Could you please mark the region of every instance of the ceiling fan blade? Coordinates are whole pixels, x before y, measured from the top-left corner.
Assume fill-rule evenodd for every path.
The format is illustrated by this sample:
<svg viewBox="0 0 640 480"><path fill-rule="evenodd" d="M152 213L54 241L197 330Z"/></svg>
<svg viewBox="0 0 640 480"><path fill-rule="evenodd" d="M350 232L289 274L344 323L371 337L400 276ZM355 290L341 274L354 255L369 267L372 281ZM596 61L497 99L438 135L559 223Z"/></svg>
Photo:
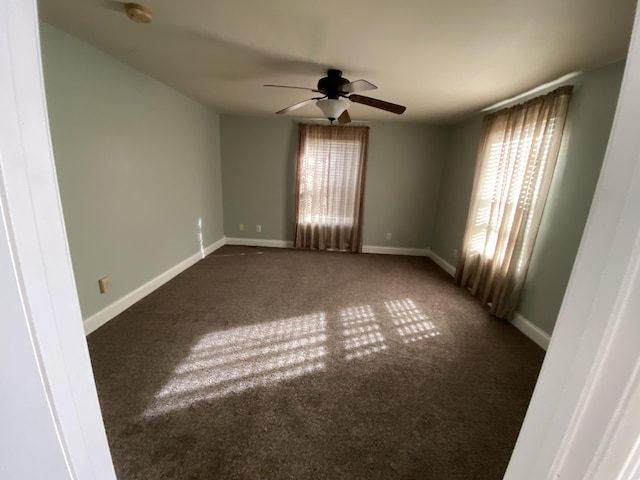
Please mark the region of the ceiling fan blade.
<svg viewBox="0 0 640 480"><path fill-rule="evenodd" d="M324 97L317 97L315 98L311 98L297 103L283 109L275 113L278 114L284 114L300 108L304 106L320 99Z"/></svg>
<svg viewBox="0 0 640 480"><path fill-rule="evenodd" d="M377 86L363 79L361 79L343 85L339 88L346 93L351 93L360 91L373 90L377 89Z"/></svg>
<svg viewBox="0 0 640 480"><path fill-rule="evenodd" d="M343 124L350 123L351 121L350 114L349 116L348 110L345 110L338 118L338 122L339 124Z"/></svg>
<svg viewBox="0 0 640 480"><path fill-rule="evenodd" d="M349 100L353 102L362 104L387 111L392 113L401 114L406 110L406 107L401 105L395 104L388 102L369 97L353 94L348 97Z"/></svg>
<svg viewBox="0 0 640 480"><path fill-rule="evenodd" d="M318 93L323 93L319 91L320 90L304 87L293 86L277 85L268 84L263 86L267 87L286 88L294 89L298 89L310 91Z"/></svg>

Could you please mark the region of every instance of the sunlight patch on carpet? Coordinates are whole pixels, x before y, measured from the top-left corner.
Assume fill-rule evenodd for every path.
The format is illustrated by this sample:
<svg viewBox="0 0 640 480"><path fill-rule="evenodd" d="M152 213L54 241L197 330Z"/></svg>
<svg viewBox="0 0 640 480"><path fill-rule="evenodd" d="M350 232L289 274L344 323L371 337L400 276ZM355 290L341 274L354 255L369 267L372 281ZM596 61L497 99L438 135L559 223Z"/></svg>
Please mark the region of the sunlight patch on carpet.
<svg viewBox="0 0 640 480"><path fill-rule="evenodd" d="M415 304L410 298L405 299L385 302L386 307L396 328L397 333L402 337L404 343L408 343L426 339L436 336L441 334L436 327L420 309Z"/></svg>
<svg viewBox="0 0 640 480"><path fill-rule="evenodd" d="M322 370L326 367L323 358L327 355L326 342L326 313L316 313L283 320L236 328L204 335L192 348L186 359L177 366L172 377L162 389L155 395L151 405L145 411L143 416L150 417L189 407L197 403L245 391L249 389L273 384Z"/></svg>
<svg viewBox="0 0 640 480"><path fill-rule="evenodd" d="M344 347L347 352L345 356L346 360L363 357L387 349L384 336L376 319L373 309L368 305L363 306L342 308L339 313L343 329L344 343Z"/></svg>

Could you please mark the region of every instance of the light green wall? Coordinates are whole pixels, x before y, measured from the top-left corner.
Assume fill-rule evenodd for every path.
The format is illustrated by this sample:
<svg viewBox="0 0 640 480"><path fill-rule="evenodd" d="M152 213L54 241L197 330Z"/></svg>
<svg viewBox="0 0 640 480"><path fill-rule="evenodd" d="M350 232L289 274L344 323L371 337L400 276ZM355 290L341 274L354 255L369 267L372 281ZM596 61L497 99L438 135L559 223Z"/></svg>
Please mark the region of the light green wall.
<svg viewBox="0 0 640 480"><path fill-rule="evenodd" d="M272 240L293 240L295 201L295 161L298 140L297 125L290 117L257 117L221 115L221 140L224 208L224 229L226 237L256 238ZM262 233L256 233L256 225L261 225ZM245 230L239 231L239 224L244 224Z"/></svg>
<svg viewBox="0 0 640 480"><path fill-rule="evenodd" d="M59 186L77 287L83 316L87 318L200 250L200 220L204 248L223 237L219 121L216 114L151 78L129 67L95 48L48 25L41 25L41 41L49 116ZM113 291L103 295L99 294L97 280L105 275L112 277Z"/></svg>
<svg viewBox="0 0 640 480"><path fill-rule="evenodd" d="M530 267L518 310L523 316L548 333L552 332L566 288L588 213L608 140L623 72L624 64L620 62L579 76L570 81L574 86L562 148L535 246ZM481 117L477 116L452 128L449 159L442 176L441 195L439 201L432 250L455 267L454 249L459 249L462 240L472 187L477 149L481 132Z"/></svg>
<svg viewBox="0 0 640 480"><path fill-rule="evenodd" d="M368 245L410 248L428 248L430 240L442 167L448 138L445 127L431 127L420 124L374 122L367 124L370 128L368 164L366 175L363 244ZM229 237L256 238L271 240L293 240L295 208L295 177L298 136L297 120L285 117L256 117L221 115L221 124L225 233ZM392 240L386 241L386 232L392 233ZM262 225L262 232L257 234L255 226ZM244 224L245 230L239 231L239 224Z"/></svg>
<svg viewBox="0 0 640 480"><path fill-rule="evenodd" d="M445 159L448 137L448 129L423 124L393 123L371 123L367 176L365 190L363 245L426 249L430 245L439 191L439 186L442 169ZM392 233L392 241L386 241L386 232Z"/></svg>
<svg viewBox="0 0 640 480"><path fill-rule="evenodd" d="M443 169L435 221L434 232L431 243L431 250L455 267L457 260L453 250L459 250L462 242L472 189L477 148L481 133L482 119L478 116L457 125L451 128L449 145L446 164Z"/></svg>

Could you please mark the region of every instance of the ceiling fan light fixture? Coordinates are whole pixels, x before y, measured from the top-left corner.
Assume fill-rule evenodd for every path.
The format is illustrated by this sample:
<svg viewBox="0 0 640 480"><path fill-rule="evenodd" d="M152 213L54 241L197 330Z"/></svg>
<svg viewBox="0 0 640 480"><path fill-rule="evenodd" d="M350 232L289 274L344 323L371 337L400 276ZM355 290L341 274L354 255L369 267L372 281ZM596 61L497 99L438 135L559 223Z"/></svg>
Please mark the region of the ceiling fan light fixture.
<svg viewBox="0 0 640 480"><path fill-rule="evenodd" d="M346 110L350 107L351 103L350 101L340 98L342 99L322 99L317 101L316 104L320 109L323 113L326 118L333 122L335 120Z"/></svg>

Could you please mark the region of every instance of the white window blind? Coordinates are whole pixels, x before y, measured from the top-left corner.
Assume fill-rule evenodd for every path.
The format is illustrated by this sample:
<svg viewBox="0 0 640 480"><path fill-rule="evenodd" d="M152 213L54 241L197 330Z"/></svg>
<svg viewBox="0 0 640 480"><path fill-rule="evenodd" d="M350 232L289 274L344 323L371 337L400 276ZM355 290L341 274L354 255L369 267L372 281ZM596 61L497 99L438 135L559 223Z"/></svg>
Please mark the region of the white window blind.
<svg viewBox="0 0 640 480"><path fill-rule="evenodd" d="M474 227L474 232L470 246L470 252L481 253L487 258L492 258L497 255L500 261L508 249L496 250L501 227L505 221L511 222L520 211L525 216L523 240L528 245L532 240L531 230L535 209L530 207L537 205L550 152L550 148L556 132L556 116L536 122L536 118L526 118L524 123L514 130L506 130L504 125L497 123L490 133L489 140L490 144ZM525 266L521 254L517 264L518 271Z"/></svg>
<svg viewBox="0 0 640 480"><path fill-rule="evenodd" d="M300 204L298 222L307 224L328 225L352 225L354 216L360 156L360 142L353 140L338 140L312 139L305 143L303 154L302 169L300 177L301 181L299 188Z"/></svg>

